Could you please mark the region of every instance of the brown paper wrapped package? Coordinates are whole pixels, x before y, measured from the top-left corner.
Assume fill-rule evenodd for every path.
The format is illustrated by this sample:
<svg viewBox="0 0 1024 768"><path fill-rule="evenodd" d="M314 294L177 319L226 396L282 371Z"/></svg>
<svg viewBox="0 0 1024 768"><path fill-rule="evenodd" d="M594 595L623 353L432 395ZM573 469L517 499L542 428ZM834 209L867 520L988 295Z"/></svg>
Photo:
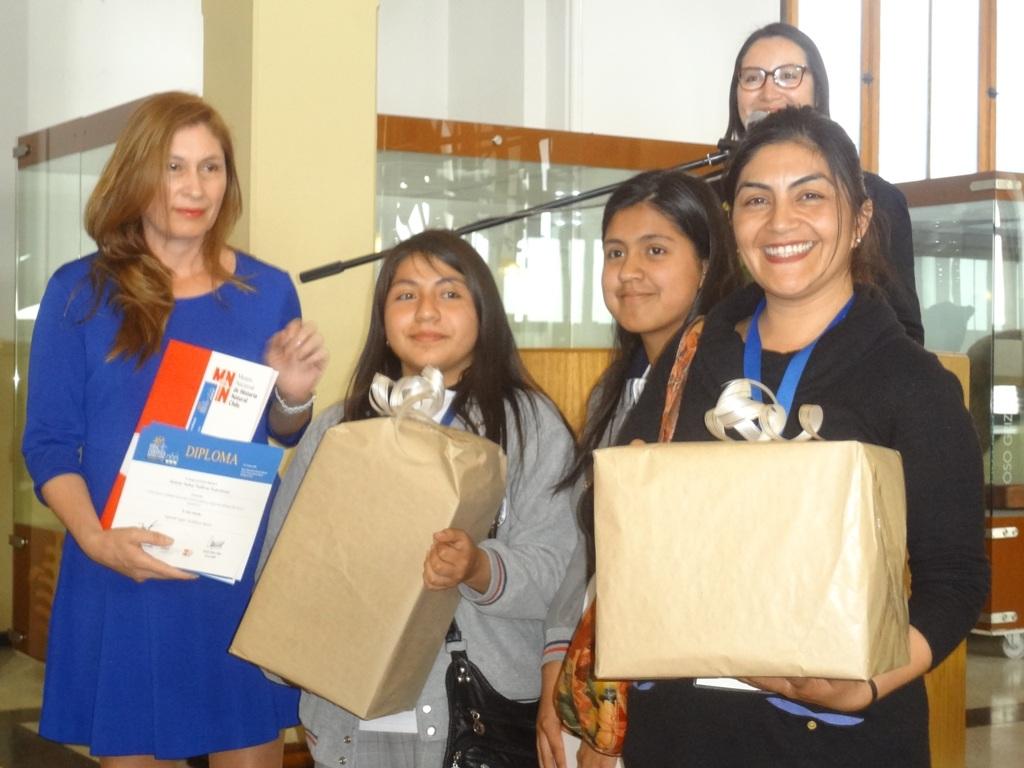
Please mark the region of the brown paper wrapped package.
<svg viewBox="0 0 1024 768"><path fill-rule="evenodd" d="M686 443L609 448L595 452L595 495L597 574L596 674L617 680L674 677L799 676L865 679L908 662L908 618L904 582L906 538L905 493L901 459L896 451L856 442Z"/></svg>
<svg viewBox="0 0 1024 768"><path fill-rule="evenodd" d="M434 532L450 527L465 529L478 542L485 537L505 493L506 463L501 449L491 441L466 432L410 419L378 418L339 424L325 433L305 476L229 651L366 719L412 709L441 646L459 600L458 590L427 591L422 582L423 563Z"/></svg>

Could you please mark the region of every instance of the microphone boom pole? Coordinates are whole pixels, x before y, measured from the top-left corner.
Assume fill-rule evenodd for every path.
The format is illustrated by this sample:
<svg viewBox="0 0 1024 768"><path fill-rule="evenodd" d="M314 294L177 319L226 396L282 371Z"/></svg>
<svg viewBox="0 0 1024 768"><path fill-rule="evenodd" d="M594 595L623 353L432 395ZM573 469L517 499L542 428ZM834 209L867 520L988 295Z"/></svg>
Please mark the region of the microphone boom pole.
<svg viewBox="0 0 1024 768"><path fill-rule="evenodd" d="M550 201L528 208L503 215L485 218L454 229L454 233L461 236L526 218L538 214L557 210L598 197L610 194L618 188L622 182L607 185ZM331 276L355 267L381 259L388 251L384 250L343 261L338 261L326 264L300 272L299 279L303 284ZM729 149L721 149L702 158L673 167L668 170L687 172L704 167L714 167L723 162L729 155Z"/></svg>

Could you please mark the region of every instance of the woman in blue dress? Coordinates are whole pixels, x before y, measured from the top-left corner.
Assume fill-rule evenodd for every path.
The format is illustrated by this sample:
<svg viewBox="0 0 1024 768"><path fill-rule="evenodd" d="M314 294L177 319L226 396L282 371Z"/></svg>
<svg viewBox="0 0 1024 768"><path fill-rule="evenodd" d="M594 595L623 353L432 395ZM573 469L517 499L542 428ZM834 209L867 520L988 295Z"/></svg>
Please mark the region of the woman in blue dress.
<svg viewBox="0 0 1024 768"><path fill-rule="evenodd" d="M130 119L88 202L84 222L99 251L58 268L45 289L33 336L23 450L37 493L68 529L51 621L40 733L61 743L86 744L104 768L172 765L188 756L208 754L214 768L281 766L281 729L297 724L297 691L268 682L257 668L228 655L227 648L252 590L255 558L251 558L242 580L233 585L183 572L148 555L142 544L168 545L166 535L135 528L103 530L98 518L118 473L167 343L174 339L272 366L279 372L273 397L253 440L296 442L310 418L314 390L328 360L323 340L313 327L301 321L298 297L287 274L225 245L242 207L230 136L220 116L199 97L173 91L148 98ZM253 551L260 551L265 519Z"/></svg>

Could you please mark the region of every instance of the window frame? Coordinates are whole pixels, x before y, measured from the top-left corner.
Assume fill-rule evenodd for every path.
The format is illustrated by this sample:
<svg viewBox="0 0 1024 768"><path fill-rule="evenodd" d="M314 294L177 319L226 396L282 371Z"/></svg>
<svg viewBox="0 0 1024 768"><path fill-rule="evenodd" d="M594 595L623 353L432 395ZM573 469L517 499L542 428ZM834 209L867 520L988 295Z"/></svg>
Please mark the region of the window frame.
<svg viewBox="0 0 1024 768"><path fill-rule="evenodd" d="M880 70L880 0L861 0L861 85L860 152L862 165L865 170L877 172L879 160L879 104L880 82L883 74ZM979 68L977 96L978 137L977 144L977 172L994 171L996 154L996 117L997 101L996 78L996 26L997 0L979 0ZM799 0L780 0L780 21L799 27Z"/></svg>

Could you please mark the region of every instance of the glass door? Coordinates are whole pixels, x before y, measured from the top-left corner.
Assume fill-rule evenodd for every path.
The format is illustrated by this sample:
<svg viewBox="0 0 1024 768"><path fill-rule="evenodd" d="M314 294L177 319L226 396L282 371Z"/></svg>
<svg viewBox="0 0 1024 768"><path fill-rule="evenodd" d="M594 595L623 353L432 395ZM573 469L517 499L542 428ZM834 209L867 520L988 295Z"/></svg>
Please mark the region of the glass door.
<svg viewBox="0 0 1024 768"><path fill-rule="evenodd" d="M13 433L17 444L24 429L29 354L35 318L47 280L60 265L95 249L82 227L83 208L113 147L106 146L47 159L30 157L20 164L16 180L16 235L14 372L10 397L13 414ZM13 548L13 609L11 638L16 648L36 658L44 660L52 596L56 585L64 527L36 497L19 449L15 450L11 481L14 528L9 542ZM45 148L45 141L35 144Z"/></svg>

